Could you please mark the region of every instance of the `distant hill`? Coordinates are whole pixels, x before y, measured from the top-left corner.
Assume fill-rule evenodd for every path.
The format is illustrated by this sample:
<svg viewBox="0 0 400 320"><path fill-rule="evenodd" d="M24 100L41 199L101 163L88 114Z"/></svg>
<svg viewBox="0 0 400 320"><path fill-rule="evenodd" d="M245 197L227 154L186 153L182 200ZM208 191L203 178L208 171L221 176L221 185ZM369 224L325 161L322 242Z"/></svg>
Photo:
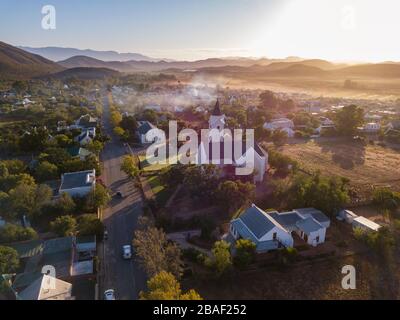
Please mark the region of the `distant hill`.
<svg viewBox="0 0 400 320"><path fill-rule="evenodd" d="M400 78L400 64L392 63L381 63L377 64L366 64L347 67L332 71L333 74L344 76L351 76L368 77L391 78Z"/></svg>
<svg viewBox="0 0 400 320"><path fill-rule="evenodd" d="M134 71L134 68L130 64L126 62L114 61L104 61L97 59L89 57L83 56L75 56L57 63L66 68L88 67L95 68L106 68L114 70L123 72Z"/></svg>
<svg viewBox="0 0 400 320"><path fill-rule="evenodd" d="M120 72L105 68L78 67L79 68L75 68L67 69L63 71L56 73L40 77L41 78L52 78L61 80L65 80L71 78L77 78L85 80L91 80L104 79L110 77L118 76Z"/></svg>
<svg viewBox="0 0 400 320"><path fill-rule="evenodd" d="M320 60L306 60L299 62L288 62L272 63L266 66L256 65L245 67L230 66L210 68L201 68L196 71L200 73L227 75L243 75L247 77L255 76L276 77L325 77L336 78L340 77L345 78L353 77L384 78L400 78L400 64L392 63L365 64L350 66L336 65Z"/></svg>
<svg viewBox="0 0 400 320"><path fill-rule="evenodd" d="M23 78L28 78L45 75L63 70L63 67L53 62L38 55L27 52L18 48L0 41L0 78L16 79Z"/></svg>
<svg viewBox="0 0 400 320"><path fill-rule="evenodd" d="M20 48L31 53L37 54L55 62L65 60L75 56L85 56L104 61L127 61L131 60L140 61L157 61L160 59L156 59L137 53L119 53L115 51L100 51L88 49L83 50L74 48L52 47L33 48L31 47L22 46L18 48Z"/></svg>

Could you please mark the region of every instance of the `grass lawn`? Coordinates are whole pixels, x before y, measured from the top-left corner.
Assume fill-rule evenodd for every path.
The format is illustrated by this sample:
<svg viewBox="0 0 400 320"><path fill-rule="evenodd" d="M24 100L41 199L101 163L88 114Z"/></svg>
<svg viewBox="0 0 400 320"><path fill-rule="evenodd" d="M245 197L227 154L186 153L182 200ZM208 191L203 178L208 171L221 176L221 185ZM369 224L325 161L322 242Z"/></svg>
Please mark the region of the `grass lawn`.
<svg viewBox="0 0 400 320"><path fill-rule="evenodd" d="M298 161L304 169L310 172L314 172L318 170L324 175L339 176L349 178L351 184L361 189L370 189L370 185L389 185L395 189L400 190L400 170L398 169L400 162L400 152L395 150L374 145L368 145L364 146L360 144L352 142L317 142L319 141L289 145L279 148L283 153Z"/></svg>
<svg viewBox="0 0 400 320"><path fill-rule="evenodd" d="M169 164L168 163L164 164L151 164L147 161L146 156L147 155L139 155L139 158L142 170L146 171L144 172L159 171L169 166ZM175 158L177 158L176 156Z"/></svg>
<svg viewBox="0 0 400 320"><path fill-rule="evenodd" d="M151 187L156 200L160 206L164 206L167 201L171 195L173 191L174 190L170 190L163 185L161 183L159 176L155 175L148 177L148 179L147 180Z"/></svg>

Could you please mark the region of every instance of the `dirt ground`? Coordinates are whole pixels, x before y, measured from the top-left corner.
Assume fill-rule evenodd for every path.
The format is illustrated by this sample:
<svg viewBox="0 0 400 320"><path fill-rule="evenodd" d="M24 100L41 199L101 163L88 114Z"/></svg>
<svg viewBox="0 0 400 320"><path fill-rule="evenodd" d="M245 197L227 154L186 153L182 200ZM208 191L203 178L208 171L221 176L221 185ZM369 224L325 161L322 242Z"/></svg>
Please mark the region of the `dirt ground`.
<svg viewBox="0 0 400 320"><path fill-rule="evenodd" d="M206 299L260 299L264 300L285 299L291 300L296 299L321 299L326 300L335 299L400 299L400 272L398 268L399 262L399 252L397 248L390 259L386 259L372 251L365 245L354 238L351 226L343 222L333 221L328 231L326 243L317 248L299 249L299 255L305 257L300 261L286 267L272 264L274 258L273 253L267 253L272 256L251 271L237 271L223 279L215 279L203 270L195 270L193 278L184 280L183 284L184 288L194 288ZM346 265L353 265L356 270L356 290L344 290L341 285L344 275L341 268ZM316 258L334 248L337 254Z"/></svg>
<svg viewBox="0 0 400 320"><path fill-rule="evenodd" d="M327 175L345 177L349 179L351 185L362 192L371 192L373 186L390 186L396 190L400 190L400 152L392 149L374 145L368 145L364 146L357 142L311 141L310 142L287 145L281 148L280 151L298 161L305 170L309 172L314 172L319 169L323 175Z"/></svg>

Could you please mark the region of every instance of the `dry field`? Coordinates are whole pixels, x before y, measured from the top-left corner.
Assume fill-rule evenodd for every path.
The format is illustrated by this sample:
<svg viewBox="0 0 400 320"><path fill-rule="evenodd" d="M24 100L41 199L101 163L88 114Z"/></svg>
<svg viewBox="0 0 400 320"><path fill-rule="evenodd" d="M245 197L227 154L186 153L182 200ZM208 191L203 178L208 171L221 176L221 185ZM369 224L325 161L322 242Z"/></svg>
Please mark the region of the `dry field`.
<svg viewBox="0 0 400 320"><path fill-rule="evenodd" d="M327 175L345 177L349 179L352 186L357 190L366 192L370 192L373 186L390 186L397 190L400 190L400 152L395 150L374 145L368 145L364 146L358 143L348 142L326 141L318 141L316 142L311 142L287 145L282 147L280 151L296 160L300 163L302 168L308 172L312 172L319 170L323 175Z"/></svg>

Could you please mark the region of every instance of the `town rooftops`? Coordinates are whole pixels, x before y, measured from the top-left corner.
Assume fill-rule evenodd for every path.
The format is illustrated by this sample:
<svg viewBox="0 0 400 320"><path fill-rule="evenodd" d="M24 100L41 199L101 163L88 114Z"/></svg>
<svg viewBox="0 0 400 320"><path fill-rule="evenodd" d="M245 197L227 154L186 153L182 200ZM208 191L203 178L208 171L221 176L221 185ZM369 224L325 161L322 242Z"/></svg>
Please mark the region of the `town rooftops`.
<svg viewBox="0 0 400 320"><path fill-rule="evenodd" d="M153 125L153 124L148 121L139 121L138 123L139 125L138 130L139 134L144 135L149 131L152 129L157 129L157 127Z"/></svg>
<svg viewBox="0 0 400 320"><path fill-rule="evenodd" d="M253 234L252 238L256 237L257 240L261 238L275 227L280 227L278 228L284 229L279 223L264 211L253 204L253 205L246 210L239 218L235 220L235 227L238 226L242 230L246 232L250 231L250 234ZM241 222L245 226L239 226Z"/></svg>
<svg viewBox="0 0 400 320"><path fill-rule="evenodd" d="M91 170L84 171L69 173L65 173L62 175L61 182L60 190L72 189L76 188L87 187L92 186L94 182L96 177L95 173L95 169Z"/></svg>

